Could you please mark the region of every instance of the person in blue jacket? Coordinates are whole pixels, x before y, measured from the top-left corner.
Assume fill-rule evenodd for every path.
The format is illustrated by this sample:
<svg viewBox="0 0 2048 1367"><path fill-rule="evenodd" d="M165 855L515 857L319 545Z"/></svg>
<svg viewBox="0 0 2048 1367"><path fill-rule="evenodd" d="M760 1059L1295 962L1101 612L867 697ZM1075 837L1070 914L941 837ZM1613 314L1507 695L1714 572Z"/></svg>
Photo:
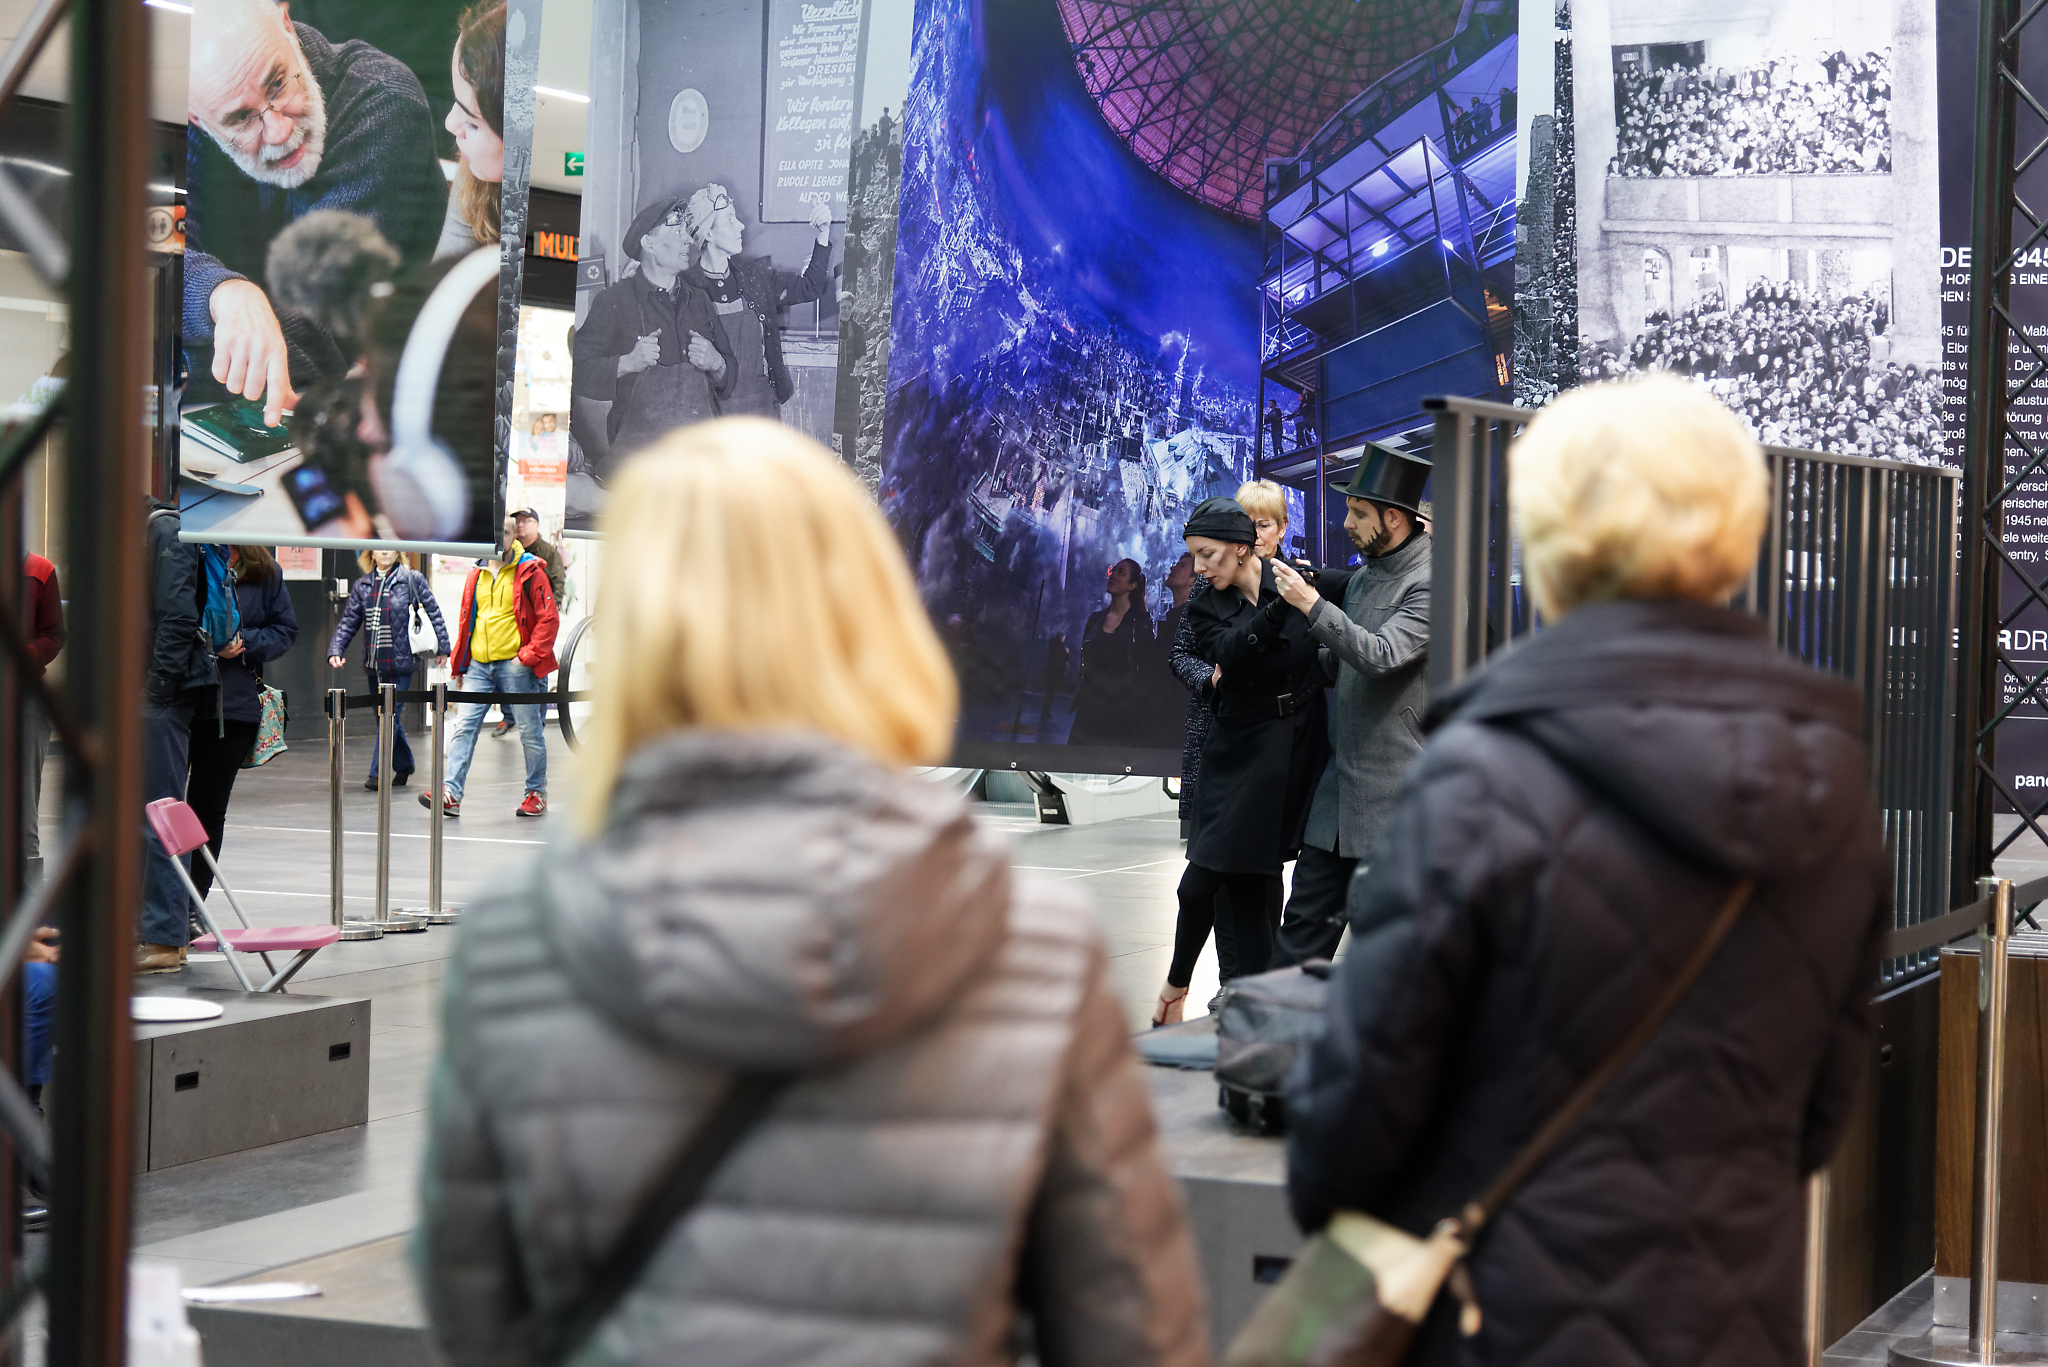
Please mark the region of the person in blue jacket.
<svg viewBox="0 0 2048 1367"><path fill-rule="evenodd" d="M415 657L409 643L409 625L414 604L419 604L432 624L437 640L435 655L446 657L450 652L450 638L429 581L417 568L417 556L386 549L361 552L357 558L365 573L355 584L329 644L329 665L338 669L344 666L344 652L359 630L365 634L363 661L372 691L387 681L401 691L411 688L415 671L431 664L433 656ZM392 786L402 788L415 768L415 761L399 715L394 714ZM364 788L370 790L377 788L378 760L373 746L371 766Z"/></svg>
<svg viewBox="0 0 2048 1367"><path fill-rule="evenodd" d="M208 834L208 846L217 860L222 849L225 816L237 777L254 746L262 716L263 666L285 654L295 643L300 629L273 553L261 546L228 546L228 568L240 621L237 633L214 647L219 677L218 690L198 690L189 733L189 771L184 796ZM194 855L190 871L195 886L204 897L214 881L210 864Z"/></svg>

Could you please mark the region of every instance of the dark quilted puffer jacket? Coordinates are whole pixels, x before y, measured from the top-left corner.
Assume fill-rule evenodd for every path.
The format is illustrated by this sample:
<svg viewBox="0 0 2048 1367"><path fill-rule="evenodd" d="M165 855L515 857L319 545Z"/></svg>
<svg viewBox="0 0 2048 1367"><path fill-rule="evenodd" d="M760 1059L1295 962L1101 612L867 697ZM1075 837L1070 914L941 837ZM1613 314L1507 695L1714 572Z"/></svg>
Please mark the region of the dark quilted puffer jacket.
<svg viewBox="0 0 2048 1367"><path fill-rule="evenodd" d="M1533 1367L1789 1367L1800 1359L1803 1180L1838 1144L1868 1047L1879 938L1888 920L1889 863L1866 782L1856 693L1769 646L1753 619L1695 603L1632 601L1583 607L1499 659L1435 709L1442 723L1405 779L1389 829L1351 892L1353 947L1335 980L1323 1038L1299 1060L1290 1095L1290 1189L1297 1220L1316 1229L1337 1209L1363 1209L1419 1234L1478 1194L1668 984L1740 874L1758 878L1756 899L1672 1017L1481 1238L1470 1262L1484 1319L1477 1337L1460 1340L1442 1297L1419 1342L1415 1363Z"/></svg>

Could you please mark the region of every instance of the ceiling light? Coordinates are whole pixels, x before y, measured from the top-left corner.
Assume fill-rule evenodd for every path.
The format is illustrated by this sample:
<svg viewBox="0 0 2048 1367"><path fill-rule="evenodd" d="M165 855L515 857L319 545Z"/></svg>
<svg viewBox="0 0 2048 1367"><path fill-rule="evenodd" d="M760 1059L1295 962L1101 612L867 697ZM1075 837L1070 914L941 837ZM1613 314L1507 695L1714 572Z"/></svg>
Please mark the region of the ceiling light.
<svg viewBox="0 0 2048 1367"><path fill-rule="evenodd" d="M143 0L144 5L190 16L194 11L191 5L179 3L174 0Z"/></svg>
<svg viewBox="0 0 2048 1367"><path fill-rule="evenodd" d="M535 84L533 88L536 93L563 98L577 102L586 104L590 103L590 97L584 94ZM155 0L145 0L145 3L153 3Z"/></svg>

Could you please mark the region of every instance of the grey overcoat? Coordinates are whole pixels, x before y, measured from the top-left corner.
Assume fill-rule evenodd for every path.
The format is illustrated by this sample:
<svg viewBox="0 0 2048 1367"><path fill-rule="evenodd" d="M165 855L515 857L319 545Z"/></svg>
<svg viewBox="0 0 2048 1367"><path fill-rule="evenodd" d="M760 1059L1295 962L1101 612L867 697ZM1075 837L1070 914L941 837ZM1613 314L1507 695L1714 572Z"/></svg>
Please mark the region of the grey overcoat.
<svg viewBox="0 0 2048 1367"><path fill-rule="evenodd" d="M1306 844L1350 858L1362 857L1388 820L1403 772L1422 747L1422 721L1428 702L1426 662L1430 623L1431 538L1420 532L1391 554L1366 560L1347 582L1341 611L1328 600L1317 600L1310 615L1310 633L1327 649L1327 663L1335 666L1335 698L1328 722L1333 753L1315 794L1304 839Z"/></svg>

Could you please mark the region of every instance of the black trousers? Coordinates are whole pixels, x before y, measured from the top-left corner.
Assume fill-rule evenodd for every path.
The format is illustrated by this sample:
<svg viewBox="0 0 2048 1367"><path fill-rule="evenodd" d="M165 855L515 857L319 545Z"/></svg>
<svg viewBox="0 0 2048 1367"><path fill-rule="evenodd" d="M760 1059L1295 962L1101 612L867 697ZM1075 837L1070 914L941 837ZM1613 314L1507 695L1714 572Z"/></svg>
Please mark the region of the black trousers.
<svg viewBox="0 0 2048 1367"><path fill-rule="evenodd" d="M1225 873L1190 863L1177 889L1178 907L1173 958L1167 977L1168 985L1182 989L1190 983L1194 967L1213 925L1217 941L1220 981L1265 971L1271 956L1274 931L1279 919L1282 883L1278 874Z"/></svg>
<svg viewBox="0 0 2048 1367"><path fill-rule="evenodd" d="M208 847L217 860L222 847L225 816L239 769L252 751L258 730L258 723L200 716L191 722L189 748L189 776L185 797L208 834ZM190 876L202 897L209 893L213 880L212 868L204 858L193 857Z"/></svg>
<svg viewBox="0 0 2048 1367"><path fill-rule="evenodd" d="M1359 860L1305 845L1296 864L1291 893L1278 930L1272 967L1293 966L1311 958L1333 958L1348 921L1347 908L1349 888Z"/></svg>

